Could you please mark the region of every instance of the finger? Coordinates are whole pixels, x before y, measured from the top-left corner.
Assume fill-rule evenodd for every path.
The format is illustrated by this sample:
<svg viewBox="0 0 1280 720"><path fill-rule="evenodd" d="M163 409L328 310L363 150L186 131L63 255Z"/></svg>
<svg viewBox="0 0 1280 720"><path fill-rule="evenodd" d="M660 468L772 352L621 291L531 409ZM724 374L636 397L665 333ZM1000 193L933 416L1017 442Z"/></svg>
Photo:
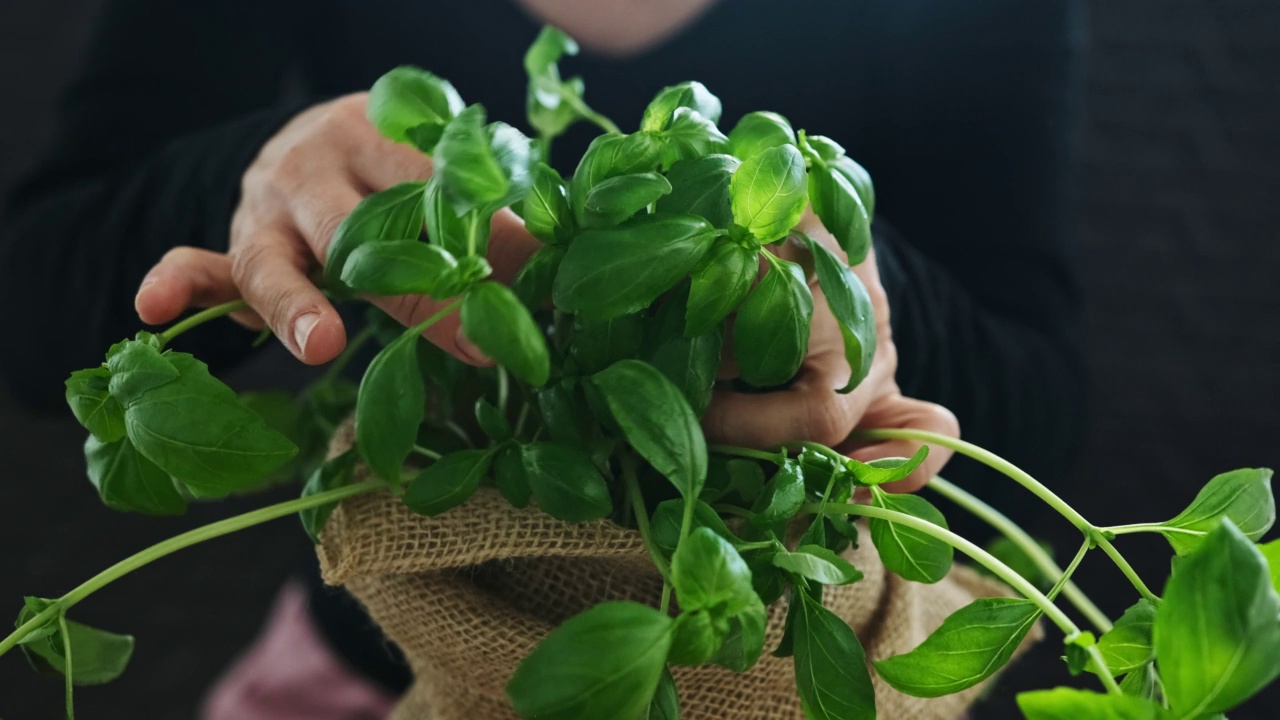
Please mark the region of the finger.
<svg viewBox="0 0 1280 720"><path fill-rule="evenodd" d="M369 138L355 144L349 155L350 168L356 178L371 192L378 192L403 182L427 180L432 173L432 160L414 148L389 140L379 135L373 127L368 125Z"/></svg>
<svg viewBox="0 0 1280 720"><path fill-rule="evenodd" d="M959 438L959 424L954 414L940 405L897 395L893 395L873 404L858 425L864 428L907 428L927 431ZM953 454L953 450L937 445L930 445L928 455L924 462L904 480L883 486L889 492L915 492L939 473ZM862 462L888 457L911 457L924 443L907 440L893 440L870 444L851 442L837 449L843 453Z"/></svg>
<svg viewBox="0 0 1280 720"><path fill-rule="evenodd" d="M535 252L542 248L543 244L528 232L522 219L508 208L503 208L494 214L492 219L487 258L494 272L493 278L509 285Z"/></svg>
<svg viewBox="0 0 1280 720"><path fill-rule="evenodd" d="M478 366L490 366L495 363L469 340L462 331L459 313L455 310L435 322L422 333L425 338L449 354L467 363ZM385 297L370 297L369 301L406 327L417 325L449 306L455 299L437 301L423 294Z"/></svg>
<svg viewBox="0 0 1280 720"><path fill-rule="evenodd" d="M317 261L323 265L326 261L327 251L338 228L344 220L363 198L354 185L347 181L338 181L316 186L294 196L291 203L292 219Z"/></svg>
<svg viewBox="0 0 1280 720"><path fill-rule="evenodd" d="M187 309L192 307L203 308L236 300L241 296L232 279L230 259L224 254L200 248L183 246L175 248L166 253L144 278L135 297L135 308L141 320L151 326L171 322ZM241 311L231 316L239 322L254 329L263 327L261 318L253 311Z"/></svg>
<svg viewBox="0 0 1280 720"><path fill-rule="evenodd" d="M843 395L836 392L847 378L848 370L842 359L825 353L808 357L796 378L785 390L754 394L718 389L703 419L704 430L711 441L755 448L772 448L789 443L807 441L833 446L844 441L871 401L869 393L857 391Z"/></svg>
<svg viewBox="0 0 1280 720"><path fill-rule="evenodd" d="M333 359L345 346L345 331L340 317L324 296L307 277L307 271L313 262L303 242L298 237L278 228L261 228L254 231L257 237L232 252L232 276L243 297L263 318L276 336L294 355L307 364L321 364Z"/></svg>

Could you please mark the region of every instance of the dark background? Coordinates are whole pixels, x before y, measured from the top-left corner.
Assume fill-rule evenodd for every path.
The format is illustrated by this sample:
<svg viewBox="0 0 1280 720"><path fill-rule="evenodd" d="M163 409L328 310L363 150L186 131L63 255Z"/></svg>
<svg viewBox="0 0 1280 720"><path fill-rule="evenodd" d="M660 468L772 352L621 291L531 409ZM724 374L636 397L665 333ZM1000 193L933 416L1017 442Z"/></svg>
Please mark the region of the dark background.
<svg viewBox="0 0 1280 720"><path fill-rule="evenodd" d="M1095 0L1090 2L1093 48L1089 72L1082 201L1082 245L1093 411L1089 446L1064 496L1098 524L1165 519L1180 510L1209 476L1236 467L1280 464L1280 297L1275 276L1280 266L1280 6L1273 0ZM294 521L284 520L175 555L108 588L75 610L84 622L135 634L139 643L130 670L117 684L78 693L83 718L191 719L200 693L252 637L275 590L308 544ZM0 394L0 604L16 613L22 593L55 597L125 555L190 527L264 503L262 498L202 508L183 518L145 521L104 510L84 480L80 448L84 434L68 417L32 418ZM0 2L0 190L36 156L51 134L52 105L60 86L76 67L98 4L92 0L28 3ZM31 676L16 652L0 659L0 717L10 720L56 717L62 705L60 682ZM1070 682L1056 657L1060 646L1052 640L1014 670L982 716L999 719L1016 717L1008 698L1017 688ZM1114 617L1134 598L1117 571L1099 555L1085 563L1078 580ZM1125 539L1138 570L1155 585L1167 569L1169 550L1154 538ZM1043 514L1029 498L1027 525L1069 555L1079 542L1065 523ZM1272 692L1232 715L1233 720L1276 718L1280 692ZM9 338L0 352L39 352L38 338ZM262 369L243 370L240 385L263 383ZM75 318L69 318L52 332L75 332Z"/></svg>

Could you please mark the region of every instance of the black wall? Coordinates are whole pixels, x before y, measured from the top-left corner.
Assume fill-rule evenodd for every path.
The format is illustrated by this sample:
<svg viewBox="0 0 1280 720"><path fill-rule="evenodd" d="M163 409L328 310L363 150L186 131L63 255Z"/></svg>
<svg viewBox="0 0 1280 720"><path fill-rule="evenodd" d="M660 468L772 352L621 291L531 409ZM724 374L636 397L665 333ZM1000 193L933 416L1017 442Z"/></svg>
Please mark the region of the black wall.
<svg viewBox="0 0 1280 720"><path fill-rule="evenodd" d="M1280 465L1280 298L1275 277L1280 267L1280 5L1272 0L1094 0L1083 203L1083 243L1094 416L1088 449L1065 497L1098 523L1158 520L1175 514L1211 475L1237 466ZM190 718L199 692L252 636L276 587L307 547L293 522L284 521L176 555L115 585L76 610L84 621L138 635L134 665L118 684L80 693L83 718ZM25 417L0 396L0 604L16 612L21 594L57 595L126 554L176 532L261 502L207 508L179 520L142 521L103 510L83 479L79 447L84 434L63 418ZM74 68L97 3L65 0L45 3L0 3L0 188L34 155L49 136L50 109L59 85ZM53 717L62 699L59 683L30 677L18 656L0 658L0 716L12 720ZM1047 642L1014 673L985 716L1013 718L1007 695L1021 684L1070 681L1057 662L1058 647ZM1079 578L1116 615L1131 598L1119 574L1099 557L1084 567ZM1167 569L1168 551L1156 541L1128 542L1141 573L1154 580ZM1063 522L1038 514L1032 526L1068 554L1077 542ZM1275 693L1232 715L1234 720L1274 718L1280 695ZM5 340L3 352L34 351Z"/></svg>

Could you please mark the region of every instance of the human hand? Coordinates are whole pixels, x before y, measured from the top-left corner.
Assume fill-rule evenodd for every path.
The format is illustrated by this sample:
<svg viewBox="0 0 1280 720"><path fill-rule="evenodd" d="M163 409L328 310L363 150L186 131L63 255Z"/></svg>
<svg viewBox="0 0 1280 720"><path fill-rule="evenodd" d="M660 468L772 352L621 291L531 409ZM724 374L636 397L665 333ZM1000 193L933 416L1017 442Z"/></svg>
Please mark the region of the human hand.
<svg viewBox="0 0 1280 720"><path fill-rule="evenodd" d="M266 143L243 177L241 199L233 215L228 252L222 253L191 247L178 247L168 252L143 280L134 303L141 320L150 324L169 323L188 307L207 307L243 297L250 309L232 316L253 330L267 326L296 357L309 364L322 364L334 358L345 346L345 330L337 312L308 276L323 264L329 244L340 223L366 195L405 181L426 179L432 172L431 160L416 149L383 138L365 116L367 93L358 93L314 106L296 116ZM489 259L496 278L509 282L539 245L512 211L504 208L493 217ZM463 336L456 312L427 329L426 337L452 355L473 364L490 364L489 360ZM405 325L416 325L445 304L424 296L369 298L371 302Z"/></svg>
<svg viewBox="0 0 1280 720"><path fill-rule="evenodd" d="M836 393L847 384L851 370L846 358L840 329L812 272L808 273L815 308L811 324L808 353L798 373L786 389L763 393L742 393L718 387L703 422L708 437L714 441L757 448L776 447L790 442L807 441L822 443L860 461L893 456L910 457L920 444L903 440L860 445L847 439L856 428L914 428L959 437L959 425L953 414L942 406L902 396L895 379L898 353L891 337L890 310L872 249L865 261L852 269L866 286L874 309L877 331L876 353L867 377L849 394ZM884 487L893 492L910 492L918 489L943 468L952 451L934 446L925 462L906 479ZM834 237L823 226L810 210L796 228L845 259ZM791 239L776 253L811 269L808 247ZM727 349L719 379L728 379L738 376Z"/></svg>

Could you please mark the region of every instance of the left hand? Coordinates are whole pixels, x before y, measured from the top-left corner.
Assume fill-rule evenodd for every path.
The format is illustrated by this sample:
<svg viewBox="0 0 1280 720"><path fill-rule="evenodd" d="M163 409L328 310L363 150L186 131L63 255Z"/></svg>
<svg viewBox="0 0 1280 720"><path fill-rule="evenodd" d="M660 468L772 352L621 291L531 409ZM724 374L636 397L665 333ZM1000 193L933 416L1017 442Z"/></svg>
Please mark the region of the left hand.
<svg viewBox="0 0 1280 720"><path fill-rule="evenodd" d="M864 262L853 269L869 291L877 324L877 349L869 374L852 392L843 395L835 392L847 383L851 370L845 358L841 332L814 275L808 277L815 305L806 360L786 390L754 394L718 388L702 423L710 441L757 448L773 448L790 442L809 441L823 444L860 461L893 456L910 457L921 444L909 441L892 441L861 445L847 438L857 428L913 428L959 437L959 423L950 411L939 405L903 396L895 380L898 354L891 335L890 310L879 275L873 248ZM896 492L914 492L940 471L952 454L949 449L932 446L927 460L907 478L884 488ZM796 227L846 260L835 239L810 210ZM790 241L774 252L793 261L802 260L810 251L800 242ZM736 377L736 370L729 361L722 369L721 379Z"/></svg>

